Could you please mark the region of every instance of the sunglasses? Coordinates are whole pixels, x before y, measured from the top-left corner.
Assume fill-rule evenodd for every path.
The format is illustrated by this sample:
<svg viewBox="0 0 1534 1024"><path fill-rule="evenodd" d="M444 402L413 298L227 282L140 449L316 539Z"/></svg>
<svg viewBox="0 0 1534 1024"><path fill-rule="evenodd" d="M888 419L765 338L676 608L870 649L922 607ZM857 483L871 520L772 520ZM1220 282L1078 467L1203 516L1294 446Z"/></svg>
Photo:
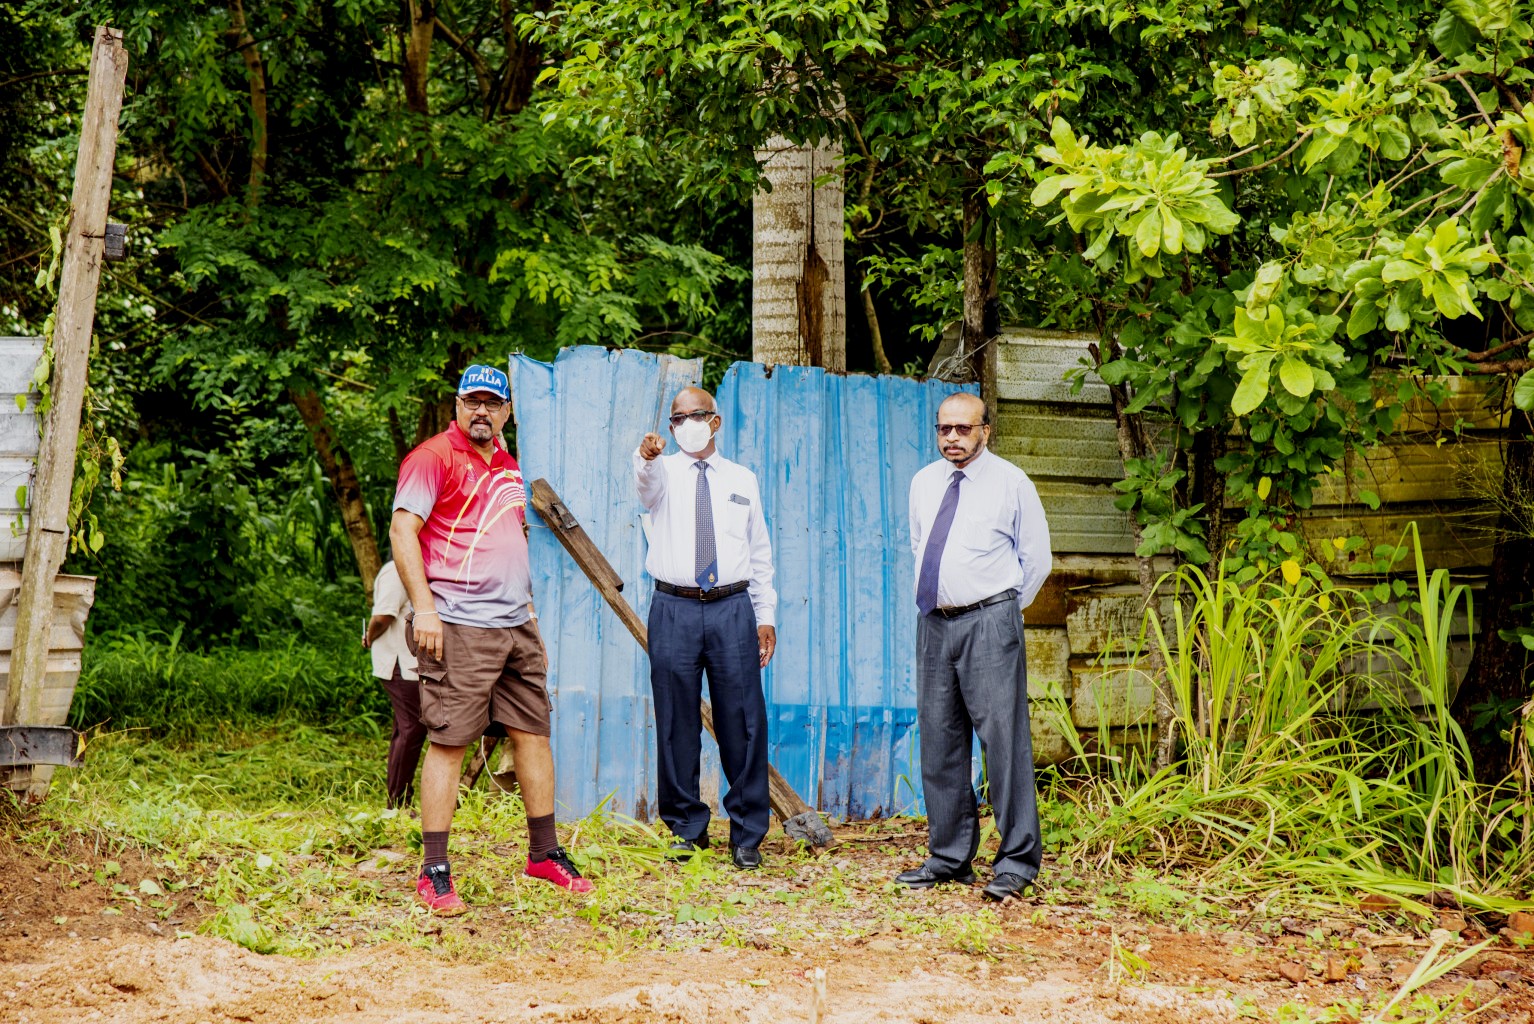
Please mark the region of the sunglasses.
<svg viewBox="0 0 1534 1024"><path fill-rule="evenodd" d="M939 423L935 425L938 435L941 436L946 436L951 433L955 433L961 437L967 437L982 424L947 424Z"/></svg>
<svg viewBox="0 0 1534 1024"><path fill-rule="evenodd" d="M672 427L680 426L683 422L690 420L697 422L705 422L716 415L716 410L699 410L694 412L673 414L668 418Z"/></svg>
<svg viewBox="0 0 1534 1024"><path fill-rule="evenodd" d="M459 399L470 412L481 409L493 414L499 412L506 404L500 399L479 399L460 397Z"/></svg>

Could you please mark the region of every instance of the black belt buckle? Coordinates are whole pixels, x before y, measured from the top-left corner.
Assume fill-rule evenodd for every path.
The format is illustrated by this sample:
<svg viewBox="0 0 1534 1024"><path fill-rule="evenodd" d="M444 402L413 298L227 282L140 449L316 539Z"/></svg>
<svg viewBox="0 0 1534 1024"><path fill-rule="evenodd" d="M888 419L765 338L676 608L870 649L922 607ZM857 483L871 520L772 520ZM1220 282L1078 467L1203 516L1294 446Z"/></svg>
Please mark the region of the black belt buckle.
<svg viewBox="0 0 1534 1024"><path fill-rule="evenodd" d="M740 581L705 591L700 588L680 587L656 580L656 589L662 593L690 600L697 600L705 603L729 597L748 590L749 581Z"/></svg>
<svg viewBox="0 0 1534 1024"><path fill-rule="evenodd" d="M1009 589L1000 593L966 606L945 608L939 606L933 610L945 618L950 619L993 605L1017 598L1015 589Z"/></svg>

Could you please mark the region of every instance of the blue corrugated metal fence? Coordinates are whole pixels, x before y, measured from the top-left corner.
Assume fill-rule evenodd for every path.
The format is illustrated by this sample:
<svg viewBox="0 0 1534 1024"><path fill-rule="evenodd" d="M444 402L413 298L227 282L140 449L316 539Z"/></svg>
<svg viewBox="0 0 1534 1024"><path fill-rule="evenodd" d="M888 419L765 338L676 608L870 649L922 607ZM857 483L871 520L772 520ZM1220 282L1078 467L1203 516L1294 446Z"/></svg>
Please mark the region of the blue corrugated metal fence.
<svg viewBox="0 0 1534 1024"><path fill-rule="evenodd" d="M917 468L936 457L931 428L938 404L955 386L895 377L840 376L817 369L738 363L729 368L719 389L721 453L757 472L773 541L779 598L777 655L766 676L772 762L802 796L825 811L850 818L919 810L920 789L915 730L913 571L907 522L907 487ZM583 347L562 351L552 365L515 355L511 361L519 456L527 480L547 478L626 582L624 593L644 616L652 584L643 571L642 509L634 492L629 458L658 411L700 368L641 352ZM612 794L614 810L649 818L654 798L654 737L645 656L552 535L533 514L532 555L535 602L549 652L559 803L564 814L584 814ZM705 756L704 789L716 794L721 785L717 757L710 745Z"/></svg>

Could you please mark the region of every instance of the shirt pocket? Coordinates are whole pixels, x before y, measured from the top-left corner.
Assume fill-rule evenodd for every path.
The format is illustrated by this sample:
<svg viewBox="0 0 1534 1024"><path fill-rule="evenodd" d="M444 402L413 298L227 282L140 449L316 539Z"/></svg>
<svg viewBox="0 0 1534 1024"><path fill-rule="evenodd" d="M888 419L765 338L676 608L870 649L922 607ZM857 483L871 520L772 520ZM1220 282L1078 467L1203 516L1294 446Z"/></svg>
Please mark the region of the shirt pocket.
<svg viewBox="0 0 1534 1024"><path fill-rule="evenodd" d="M986 554L1011 545L1010 536L1011 518L998 509L990 509L964 515L955 519L950 537L956 537L961 547L974 554Z"/></svg>
<svg viewBox="0 0 1534 1024"><path fill-rule="evenodd" d="M716 528L720 536L744 544L746 539L751 509L750 505L735 500L728 495L716 510Z"/></svg>

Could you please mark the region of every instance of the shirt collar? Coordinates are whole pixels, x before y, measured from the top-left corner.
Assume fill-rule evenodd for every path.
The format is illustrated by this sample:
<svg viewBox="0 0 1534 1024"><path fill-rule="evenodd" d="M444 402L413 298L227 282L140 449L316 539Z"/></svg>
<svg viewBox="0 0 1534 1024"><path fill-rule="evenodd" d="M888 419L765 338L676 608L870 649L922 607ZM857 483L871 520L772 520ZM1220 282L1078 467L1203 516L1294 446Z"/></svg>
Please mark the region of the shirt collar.
<svg viewBox="0 0 1534 1024"><path fill-rule="evenodd" d="M722 468L723 458L717 447L716 443L715 451L705 459L703 461L713 470L718 470ZM699 460L696 456L691 453L681 452L682 456L687 460L689 466L695 465Z"/></svg>
<svg viewBox="0 0 1534 1024"><path fill-rule="evenodd" d="M961 468L949 463L947 476L951 480L954 474L962 472L967 479L976 479L982 472L986 464L993 454L988 447L969 463Z"/></svg>
<svg viewBox="0 0 1534 1024"><path fill-rule="evenodd" d="M479 454L473 443L454 419L448 430L450 445L454 448ZM499 433L492 438L494 454L505 450L504 443Z"/></svg>

